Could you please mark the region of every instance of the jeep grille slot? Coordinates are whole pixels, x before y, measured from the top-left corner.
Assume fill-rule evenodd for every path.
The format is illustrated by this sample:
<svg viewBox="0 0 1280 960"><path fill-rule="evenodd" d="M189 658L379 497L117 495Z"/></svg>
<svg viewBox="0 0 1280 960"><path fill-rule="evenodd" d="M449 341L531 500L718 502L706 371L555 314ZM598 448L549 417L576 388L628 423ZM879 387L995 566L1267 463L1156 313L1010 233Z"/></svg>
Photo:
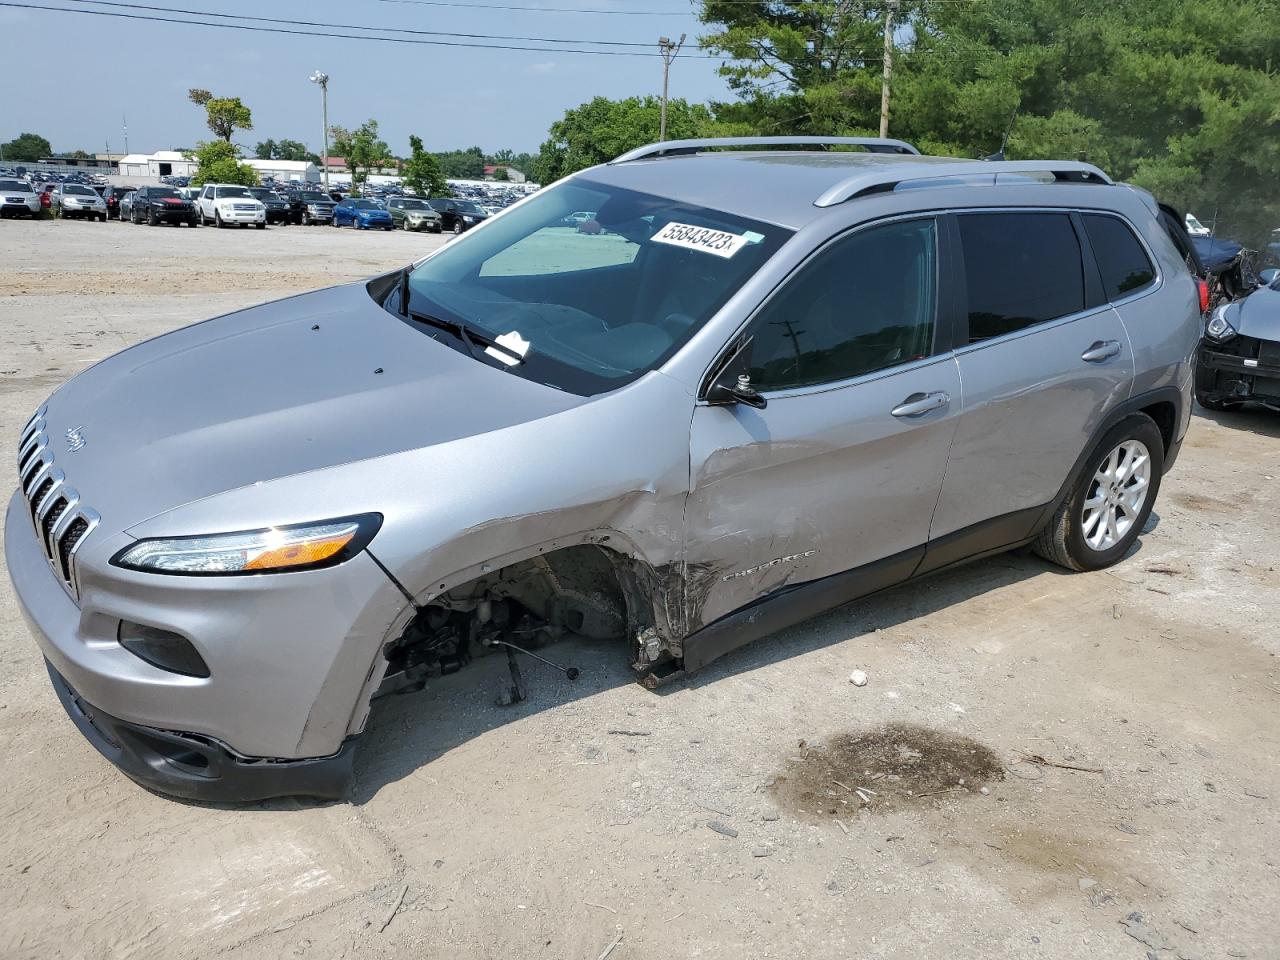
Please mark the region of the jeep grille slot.
<svg viewBox="0 0 1280 960"><path fill-rule="evenodd" d="M21 434L17 458L20 488L27 503L33 531L55 575L73 599L79 599L79 584L75 566L76 553L100 520L100 515L82 503L78 493L67 484L64 472L55 465L45 430L44 407L28 421Z"/></svg>

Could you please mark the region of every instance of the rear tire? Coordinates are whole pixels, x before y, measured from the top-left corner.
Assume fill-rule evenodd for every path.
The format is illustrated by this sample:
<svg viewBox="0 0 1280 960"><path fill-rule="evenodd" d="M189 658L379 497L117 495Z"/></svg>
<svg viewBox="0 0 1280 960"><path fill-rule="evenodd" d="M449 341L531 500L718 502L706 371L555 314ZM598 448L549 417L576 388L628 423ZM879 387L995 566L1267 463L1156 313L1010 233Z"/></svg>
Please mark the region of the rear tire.
<svg viewBox="0 0 1280 960"><path fill-rule="evenodd" d="M1164 466L1164 440L1154 421L1143 413L1125 418L1108 431L1087 458L1067 497L1031 546L1038 555L1071 571L1092 571L1111 566L1123 558L1143 530L1158 494Z"/></svg>

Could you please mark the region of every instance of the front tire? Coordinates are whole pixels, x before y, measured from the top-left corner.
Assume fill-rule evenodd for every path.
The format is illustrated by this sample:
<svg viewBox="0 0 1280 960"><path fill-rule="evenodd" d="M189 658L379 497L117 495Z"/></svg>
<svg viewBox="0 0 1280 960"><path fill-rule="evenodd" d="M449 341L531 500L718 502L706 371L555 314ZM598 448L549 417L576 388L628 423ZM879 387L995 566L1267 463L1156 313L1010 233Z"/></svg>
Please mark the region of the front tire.
<svg viewBox="0 0 1280 960"><path fill-rule="evenodd" d="M225 226L224 222L220 215L219 211L215 210L214 221L216 227L220 229Z"/></svg>
<svg viewBox="0 0 1280 960"><path fill-rule="evenodd" d="M1092 571L1111 566L1123 558L1139 536L1151 512L1159 490L1164 466L1164 440L1153 420L1144 414L1133 414L1112 427L1092 451L1068 495L1032 545L1036 554L1073 571Z"/></svg>
<svg viewBox="0 0 1280 960"><path fill-rule="evenodd" d="M456 221L452 229L453 236L460 236L464 231L463 225L460 221Z"/></svg>

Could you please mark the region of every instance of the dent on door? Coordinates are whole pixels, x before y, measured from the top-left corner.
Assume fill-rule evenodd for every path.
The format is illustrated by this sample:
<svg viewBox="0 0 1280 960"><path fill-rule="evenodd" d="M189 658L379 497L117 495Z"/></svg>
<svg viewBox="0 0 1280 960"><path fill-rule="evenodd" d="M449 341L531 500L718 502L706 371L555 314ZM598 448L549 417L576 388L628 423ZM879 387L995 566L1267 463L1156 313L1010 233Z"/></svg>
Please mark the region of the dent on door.
<svg viewBox="0 0 1280 960"><path fill-rule="evenodd" d="M686 511L687 621L692 631L771 593L924 547L960 409L960 378L953 358L948 355L873 378L823 390L770 397L767 408L759 410L743 405L697 407L691 429L691 490Z"/></svg>

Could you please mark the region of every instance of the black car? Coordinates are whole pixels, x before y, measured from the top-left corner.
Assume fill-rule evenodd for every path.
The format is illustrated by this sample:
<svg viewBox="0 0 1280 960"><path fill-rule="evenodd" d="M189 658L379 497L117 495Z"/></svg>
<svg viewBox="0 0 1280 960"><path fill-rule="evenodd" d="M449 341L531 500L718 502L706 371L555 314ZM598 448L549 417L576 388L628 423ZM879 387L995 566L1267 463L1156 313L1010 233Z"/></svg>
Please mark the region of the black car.
<svg viewBox="0 0 1280 960"><path fill-rule="evenodd" d="M1257 288L1241 299L1220 304L1208 316L1197 355L1195 374L1195 396L1200 405L1214 411L1232 409L1247 401L1256 401L1280 410L1280 268L1261 271Z"/></svg>
<svg viewBox="0 0 1280 960"><path fill-rule="evenodd" d="M290 204L275 191L266 187L249 187L249 193L264 205L266 212L266 223L271 224L287 224L290 219Z"/></svg>
<svg viewBox="0 0 1280 960"><path fill-rule="evenodd" d="M292 223L306 225L331 222L335 203L328 195L316 189L291 189L284 191L283 196L289 208L289 217Z"/></svg>
<svg viewBox="0 0 1280 960"><path fill-rule="evenodd" d="M426 201L441 214L442 230L459 234L488 218L488 214L473 201L464 199L444 198L437 198Z"/></svg>
<svg viewBox="0 0 1280 960"><path fill-rule="evenodd" d="M179 224L184 223L191 227L198 226L198 215L194 205L184 198L175 188L166 186L149 186L136 189L131 197L130 220L135 224L146 222L150 225L165 223Z"/></svg>
<svg viewBox="0 0 1280 960"><path fill-rule="evenodd" d="M108 185L100 192L107 206L107 219L120 219L119 201L123 195L136 189L132 186L120 186Z"/></svg>

